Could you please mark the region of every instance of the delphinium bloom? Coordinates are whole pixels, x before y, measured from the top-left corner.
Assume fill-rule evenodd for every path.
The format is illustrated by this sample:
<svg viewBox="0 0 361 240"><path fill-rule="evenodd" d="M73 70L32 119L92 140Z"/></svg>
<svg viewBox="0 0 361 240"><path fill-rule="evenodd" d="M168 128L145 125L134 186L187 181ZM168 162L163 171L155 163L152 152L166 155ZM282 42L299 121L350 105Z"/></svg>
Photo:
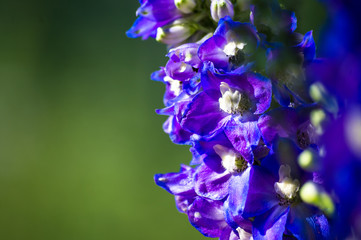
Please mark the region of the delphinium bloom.
<svg viewBox="0 0 361 240"><path fill-rule="evenodd" d="M297 16L275 0L143 0L137 12L138 18L127 34L131 37L154 38L168 47L168 62L150 77L165 84L164 107L155 112L168 116L162 128L175 144L188 144L193 157L189 165L182 165L179 172L154 175L155 183L174 195L177 209L188 216L188 221L205 236L224 240L233 239L331 239L360 238L361 200L361 152L361 83L361 64L358 44L352 38L360 39L361 34L353 30L359 17L351 3L340 4L335 1L326 1L335 16L330 15L331 22L326 29L321 49L324 57L318 58L312 30L302 34L297 32Z"/></svg>
<svg viewBox="0 0 361 240"><path fill-rule="evenodd" d="M260 165L248 170L242 175L237 177L230 183L229 200L229 210L232 215L236 216L240 215L244 218L254 218L252 225L253 238L258 239L282 239L284 235L293 236L299 239L327 239L329 235L328 226L328 221L321 211L316 208L301 201L298 194L299 189L302 183L308 180L312 175L300 171L295 163L296 158L298 153L298 149L286 140L280 140L279 147L275 154L269 156L261 161ZM280 154L281 152L283 156L276 156ZM288 165L293 163L292 167ZM286 141L286 144L281 142Z"/></svg>
<svg viewBox="0 0 361 240"><path fill-rule="evenodd" d="M223 209L224 201L220 200L214 200L198 196L195 190L195 185L194 176L197 169L184 165L180 168L180 172L175 173L159 174L155 175L155 183L175 196L176 205L178 210L183 213L187 214L191 224L207 237L218 237L223 240L234 239L238 239L238 237L231 229L225 220ZM251 223L247 222L249 226Z"/></svg>

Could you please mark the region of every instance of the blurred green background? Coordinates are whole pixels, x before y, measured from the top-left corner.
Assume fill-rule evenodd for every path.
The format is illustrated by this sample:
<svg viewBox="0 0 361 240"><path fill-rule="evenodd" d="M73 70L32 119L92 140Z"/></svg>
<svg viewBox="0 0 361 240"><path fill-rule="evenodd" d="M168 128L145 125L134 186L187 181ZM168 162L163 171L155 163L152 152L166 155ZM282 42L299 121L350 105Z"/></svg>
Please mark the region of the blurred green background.
<svg viewBox="0 0 361 240"><path fill-rule="evenodd" d="M86 239L168 239L206 239L188 223L186 216L177 212L172 196L154 184L153 174L179 170L179 163L188 163L191 158L188 147L173 145L160 128L165 117L154 114L154 108L161 108L164 88L161 84L149 80L150 73L166 62L164 46L152 40L126 39L125 32L136 18L135 11L139 5L138 1L35 0L1 0L0 6L0 239L12 240L19 239L55 240ZM303 1L298 9L300 32L316 28L324 17L317 1Z"/></svg>

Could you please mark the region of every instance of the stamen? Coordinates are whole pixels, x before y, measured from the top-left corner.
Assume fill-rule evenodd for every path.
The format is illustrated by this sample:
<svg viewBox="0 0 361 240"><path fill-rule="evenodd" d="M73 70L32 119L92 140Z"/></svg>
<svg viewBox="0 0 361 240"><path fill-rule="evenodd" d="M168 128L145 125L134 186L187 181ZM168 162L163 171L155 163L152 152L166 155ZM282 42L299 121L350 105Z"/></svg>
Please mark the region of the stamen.
<svg viewBox="0 0 361 240"><path fill-rule="evenodd" d="M245 43L237 43L233 41L234 42L230 42L224 47L223 51L229 58L229 63L236 65L240 65L244 62L245 58L243 51L241 51L244 47L247 44Z"/></svg>
<svg viewBox="0 0 361 240"><path fill-rule="evenodd" d="M230 149L226 148L226 147L216 144L213 148L217 154L221 157L222 161L222 165L228 172L232 173L236 173L243 172L248 166L248 164L243 157L238 154Z"/></svg>
<svg viewBox="0 0 361 240"><path fill-rule="evenodd" d="M172 91L176 97L177 96L180 94L180 93L182 89L182 82L177 80L175 80L168 76L166 76L165 78L164 76L164 81L168 82L170 86L170 91Z"/></svg>
<svg viewBox="0 0 361 240"><path fill-rule="evenodd" d="M289 205L294 202L295 199L297 195L300 185L299 181L297 179L293 180L290 176L290 172L291 172L290 166L286 165L281 165L279 171L279 182L274 183L274 188L278 196L280 201L279 204L282 205Z"/></svg>
<svg viewBox="0 0 361 240"><path fill-rule="evenodd" d="M247 232L241 228L239 227L236 229L239 235L239 240L253 240L253 238L252 234Z"/></svg>
<svg viewBox="0 0 361 240"><path fill-rule="evenodd" d="M243 115L244 112L249 110L251 108L251 104L250 100L246 94L245 93L241 93L237 90L235 90L231 89L227 83L223 82L221 82L220 89L222 96L219 100L220 109L230 114L239 114Z"/></svg>
<svg viewBox="0 0 361 240"><path fill-rule="evenodd" d="M224 48L223 51L227 56L235 56L238 50L242 50L246 44L247 43L237 43L233 41L232 41L228 43L227 43Z"/></svg>

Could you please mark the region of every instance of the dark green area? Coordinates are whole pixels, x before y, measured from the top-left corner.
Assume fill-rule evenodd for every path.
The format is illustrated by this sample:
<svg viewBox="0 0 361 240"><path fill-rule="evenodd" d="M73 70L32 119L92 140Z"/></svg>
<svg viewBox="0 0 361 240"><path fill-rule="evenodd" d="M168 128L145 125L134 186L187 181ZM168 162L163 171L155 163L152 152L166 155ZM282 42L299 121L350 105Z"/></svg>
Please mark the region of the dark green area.
<svg viewBox="0 0 361 240"><path fill-rule="evenodd" d="M202 239L201 235L188 223L186 216L177 212L172 196L154 184L153 175L160 172L178 171L180 163L188 163L191 157L187 147L177 146L171 143L167 135L162 132L161 126L165 118L154 113L154 108L161 108L164 88L161 84L149 80L150 73L166 62L166 48L152 40L144 41L125 38L125 32L136 18L135 11L139 5L138 1L118 1L110 0L98 1L72 0L34 1L5 0L0 2L0 212L0 239L13 240L77 240L148 239L167 240ZM309 16L305 9L299 19L306 21L301 30L308 26L317 27L318 16Z"/></svg>

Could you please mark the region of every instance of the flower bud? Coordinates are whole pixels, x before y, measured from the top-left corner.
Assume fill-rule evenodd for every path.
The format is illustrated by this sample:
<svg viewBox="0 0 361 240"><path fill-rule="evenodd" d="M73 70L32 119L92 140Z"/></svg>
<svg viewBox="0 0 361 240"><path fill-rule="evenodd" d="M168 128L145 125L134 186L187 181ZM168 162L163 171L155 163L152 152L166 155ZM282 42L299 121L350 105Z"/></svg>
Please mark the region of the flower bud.
<svg viewBox="0 0 361 240"><path fill-rule="evenodd" d="M311 98L316 102L318 102L328 111L335 114L338 112L338 105L337 101L326 89L320 82L316 82L311 85L309 91Z"/></svg>
<svg viewBox="0 0 361 240"><path fill-rule="evenodd" d="M222 18L226 16L230 16L232 19L234 15L234 11L232 3L228 0L212 0L210 8L212 19L217 22Z"/></svg>
<svg viewBox="0 0 361 240"><path fill-rule="evenodd" d="M319 208L323 211L328 215L332 215L335 211L335 207L333 202L330 196L318 185L312 182L306 182L302 187L300 191L300 196L302 200L306 203L313 205Z"/></svg>
<svg viewBox="0 0 361 240"><path fill-rule="evenodd" d="M310 171L314 171L318 169L319 167L319 159L317 153L312 149L311 148L304 150L298 157L298 162L299 166L305 170Z"/></svg>
<svg viewBox="0 0 361 240"><path fill-rule="evenodd" d="M180 11L183 13L188 14L192 12L195 8L196 7L196 3L195 0L174 0L175 5L178 9Z"/></svg>
<svg viewBox="0 0 361 240"><path fill-rule="evenodd" d="M313 110L310 114L310 119L312 124L317 127L322 125L322 124L326 119L326 113L321 109L315 109L317 110Z"/></svg>
<svg viewBox="0 0 361 240"><path fill-rule="evenodd" d="M310 114L310 119L312 124L315 128L317 133L321 135L323 132L323 126L326 120L326 116L327 118L325 111L321 109L315 109L317 110L313 110Z"/></svg>
<svg viewBox="0 0 361 240"><path fill-rule="evenodd" d="M162 27L158 27L157 31L156 40L163 43L171 45L176 44L178 44L190 37L197 29L197 25L183 19L179 19L168 25Z"/></svg>

